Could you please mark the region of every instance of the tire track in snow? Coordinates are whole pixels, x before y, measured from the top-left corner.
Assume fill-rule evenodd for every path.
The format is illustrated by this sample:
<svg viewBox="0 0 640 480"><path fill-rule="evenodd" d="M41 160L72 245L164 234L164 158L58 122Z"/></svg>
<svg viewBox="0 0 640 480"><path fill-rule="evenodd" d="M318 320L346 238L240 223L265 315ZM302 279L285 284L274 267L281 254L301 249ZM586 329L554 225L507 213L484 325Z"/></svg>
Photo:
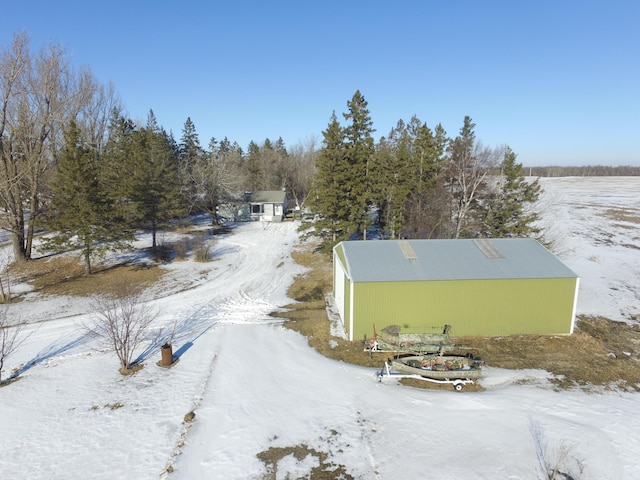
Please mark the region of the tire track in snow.
<svg viewBox="0 0 640 480"><path fill-rule="evenodd" d="M258 297L251 296L245 291L241 291L235 296L224 300L218 307L217 316L218 320L224 323L245 324L257 324L280 323L283 321L268 316L270 313L279 309L279 307Z"/></svg>
<svg viewBox="0 0 640 480"><path fill-rule="evenodd" d="M219 243L220 252L225 252L216 274L200 291L200 285L189 292L193 302L190 308L181 315L178 325L183 325L187 331L212 323L243 325L253 324L266 325L283 322L281 320L271 317L271 313L280 309L276 303L269 301L273 291L281 288L284 277L284 269L277 268L285 259L279 247L277 255L271 255L268 251L270 242L278 235L276 229L270 232L263 245L240 242L230 238L221 239ZM215 377L215 370L221 366L219 359L225 342L221 339L215 342L219 346L219 350L214 356L193 400L193 411L199 408L211 388L210 380ZM167 461L166 469L161 474L161 479L166 479L179 462L178 458L186 447L192 423L183 422L180 434ZM222 328L217 332L225 332L226 328Z"/></svg>
<svg viewBox="0 0 640 480"><path fill-rule="evenodd" d="M174 448L169 457L165 470L161 473L160 477L162 480L166 479L169 473L173 472L175 460L182 452L182 447L185 445L187 436L195 420L195 416L190 419L192 420L187 420L187 414L183 422L182 427ZM198 391L194 397L191 411L188 413L194 413L200 405L202 401L209 382L212 377L212 373L217 359L217 354L213 357L209 366L207 374L201 383L200 383Z"/></svg>

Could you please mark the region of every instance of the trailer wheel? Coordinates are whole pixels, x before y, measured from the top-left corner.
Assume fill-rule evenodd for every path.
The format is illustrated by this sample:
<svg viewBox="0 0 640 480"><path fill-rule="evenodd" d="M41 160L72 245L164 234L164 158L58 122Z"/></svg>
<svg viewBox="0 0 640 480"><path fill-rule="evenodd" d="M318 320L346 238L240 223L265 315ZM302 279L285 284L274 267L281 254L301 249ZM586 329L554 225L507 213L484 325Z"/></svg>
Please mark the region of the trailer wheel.
<svg viewBox="0 0 640 480"><path fill-rule="evenodd" d="M458 391L462 391L463 389L463 384L461 383L456 383L454 386L455 390Z"/></svg>

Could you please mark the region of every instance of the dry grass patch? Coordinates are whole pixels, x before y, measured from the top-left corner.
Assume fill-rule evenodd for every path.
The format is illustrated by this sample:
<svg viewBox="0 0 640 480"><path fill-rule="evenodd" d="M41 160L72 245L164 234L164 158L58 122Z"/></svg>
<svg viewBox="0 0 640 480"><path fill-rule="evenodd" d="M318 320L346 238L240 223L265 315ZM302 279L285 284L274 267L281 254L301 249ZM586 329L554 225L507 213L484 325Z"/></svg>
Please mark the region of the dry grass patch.
<svg viewBox="0 0 640 480"><path fill-rule="evenodd" d="M599 386L610 388L618 387L640 391L640 326L621 323L598 317L581 317L572 336L518 335L503 337L455 337L457 348L462 353L470 352L483 358L488 366L510 369L543 369L558 377L553 382L560 388ZM358 365L381 369L388 354L380 352L373 354L371 359L364 349L363 341L347 341L330 335L330 324L326 311L324 297L332 288L331 267L328 257L309 249L294 252L294 260L311 270L296 278L288 294L300 303L288 305L289 311L277 315L286 319L285 326L299 332L307 337L310 346L329 358ZM404 384L426 388L451 389L450 385L443 386L422 381L405 379ZM478 386L466 385L464 391L478 390Z"/></svg>
<svg viewBox="0 0 640 480"><path fill-rule="evenodd" d="M619 221L627 222L631 223L640 224L640 213L636 210L629 208L610 208L605 211L603 215L608 218Z"/></svg>
<svg viewBox="0 0 640 480"><path fill-rule="evenodd" d="M84 264L76 257L68 255L61 255L28 261L11 268L16 277L16 282L27 282L33 286L34 290L44 294L84 296L90 296L96 294L118 293L122 285L137 285L142 287L154 284L166 273L156 266L148 266L127 264L110 267L96 267L95 272L88 276L84 274Z"/></svg>
<svg viewBox="0 0 640 480"><path fill-rule="evenodd" d="M18 376L14 377L11 377L6 380L1 380L0 383L0 388L7 386L22 379L24 377Z"/></svg>
<svg viewBox="0 0 640 480"><path fill-rule="evenodd" d="M292 255L296 262L311 269L304 274L297 277L288 291L288 295L299 303L286 306L289 311L276 313L278 317L286 319L285 325L307 337L309 345L327 357L336 360L369 367L381 368L384 363L385 357L374 357L370 359L368 353L364 352L364 346L363 341L348 341L331 335L329 322L326 311L325 296L332 288L332 272L331 265L326 256L311 249L295 250Z"/></svg>
<svg viewBox="0 0 640 480"><path fill-rule="evenodd" d="M208 235L215 236L219 235L223 235L228 234L233 232L233 228L225 225L210 225L206 227L188 222L187 223L176 225L173 231L180 234L199 235L197 236Z"/></svg>
<svg viewBox="0 0 640 480"><path fill-rule="evenodd" d="M502 337L456 337L456 344L468 346L484 358L488 365L502 368L513 369L533 368L547 370L558 377L553 381L560 387L585 386L596 385L600 386L628 388L640 391L640 356L637 345L640 341L640 327L597 317L581 317L574 333L569 336L555 336L529 335Z"/></svg>
<svg viewBox="0 0 640 480"><path fill-rule="evenodd" d="M135 365L134 365L129 368L122 368L122 366L119 370L119 373L124 376L127 376L132 375L136 373L144 368L144 364L140 363Z"/></svg>
<svg viewBox="0 0 640 480"><path fill-rule="evenodd" d="M343 465L336 464L329 460L329 454L325 452L316 450L304 444L300 444L292 447L271 447L267 450L258 453L256 457L263 462L267 469L267 473L263 478L266 480L274 480L278 478L283 478L282 473L278 474L278 463L282 460L290 456L299 462L303 462L310 457L314 459L317 465L311 468L310 474L309 478L316 480L331 480L340 479L347 480L355 478L349 474Z"/></svg>

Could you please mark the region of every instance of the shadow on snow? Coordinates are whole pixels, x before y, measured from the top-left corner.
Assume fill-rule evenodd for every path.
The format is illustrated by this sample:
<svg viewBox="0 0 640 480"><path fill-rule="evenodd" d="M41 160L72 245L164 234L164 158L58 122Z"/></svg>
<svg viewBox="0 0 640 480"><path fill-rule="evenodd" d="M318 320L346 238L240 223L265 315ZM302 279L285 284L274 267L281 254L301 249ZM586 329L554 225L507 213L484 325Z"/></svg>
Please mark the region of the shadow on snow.
<svg viewBox="0 0 640 480"><path fill-rule="evenodd" d="M147 360L153 355L157 353L162 346L170 342L174 345L181 345L173 354L173 361L177 360L193 346L194 342L215 325L217 321L203 325L202 319L194 313L188 317L176 323L173 330L168 326L162 327L150 338L150 342L144 350L131 364L133 366L137 365Z"/></svg>
<svg viewBox="0 0 640 480"><path fill-rule="evenodd" d="M89 332L87 332L70 341L64 343L60 339L43 349L33 358L26 363L22 365L19 369L15 370L9 378L11 380L16 378L33 367L49 359L69 352L76 347L85 343L91 336Z"/></svg>

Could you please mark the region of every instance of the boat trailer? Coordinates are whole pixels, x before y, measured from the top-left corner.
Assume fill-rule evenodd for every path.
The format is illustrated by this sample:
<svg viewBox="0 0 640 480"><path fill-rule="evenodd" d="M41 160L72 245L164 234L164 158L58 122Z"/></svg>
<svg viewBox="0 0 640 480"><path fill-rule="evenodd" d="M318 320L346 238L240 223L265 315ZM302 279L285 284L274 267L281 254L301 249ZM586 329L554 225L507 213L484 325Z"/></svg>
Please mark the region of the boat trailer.
<svg viewBox="0 0 640 480"><path fill-rule="evenodd" d="M384 367L375 373L376 378L380 383L386 379L394 379L399 380L405 378L410 378L440 384L451 384L456 391L462 391L465 385L476 383L472 380L467 378L443 379L436 379L414 374L399 373L391 370L391 362L385 361Z"/></svg>

